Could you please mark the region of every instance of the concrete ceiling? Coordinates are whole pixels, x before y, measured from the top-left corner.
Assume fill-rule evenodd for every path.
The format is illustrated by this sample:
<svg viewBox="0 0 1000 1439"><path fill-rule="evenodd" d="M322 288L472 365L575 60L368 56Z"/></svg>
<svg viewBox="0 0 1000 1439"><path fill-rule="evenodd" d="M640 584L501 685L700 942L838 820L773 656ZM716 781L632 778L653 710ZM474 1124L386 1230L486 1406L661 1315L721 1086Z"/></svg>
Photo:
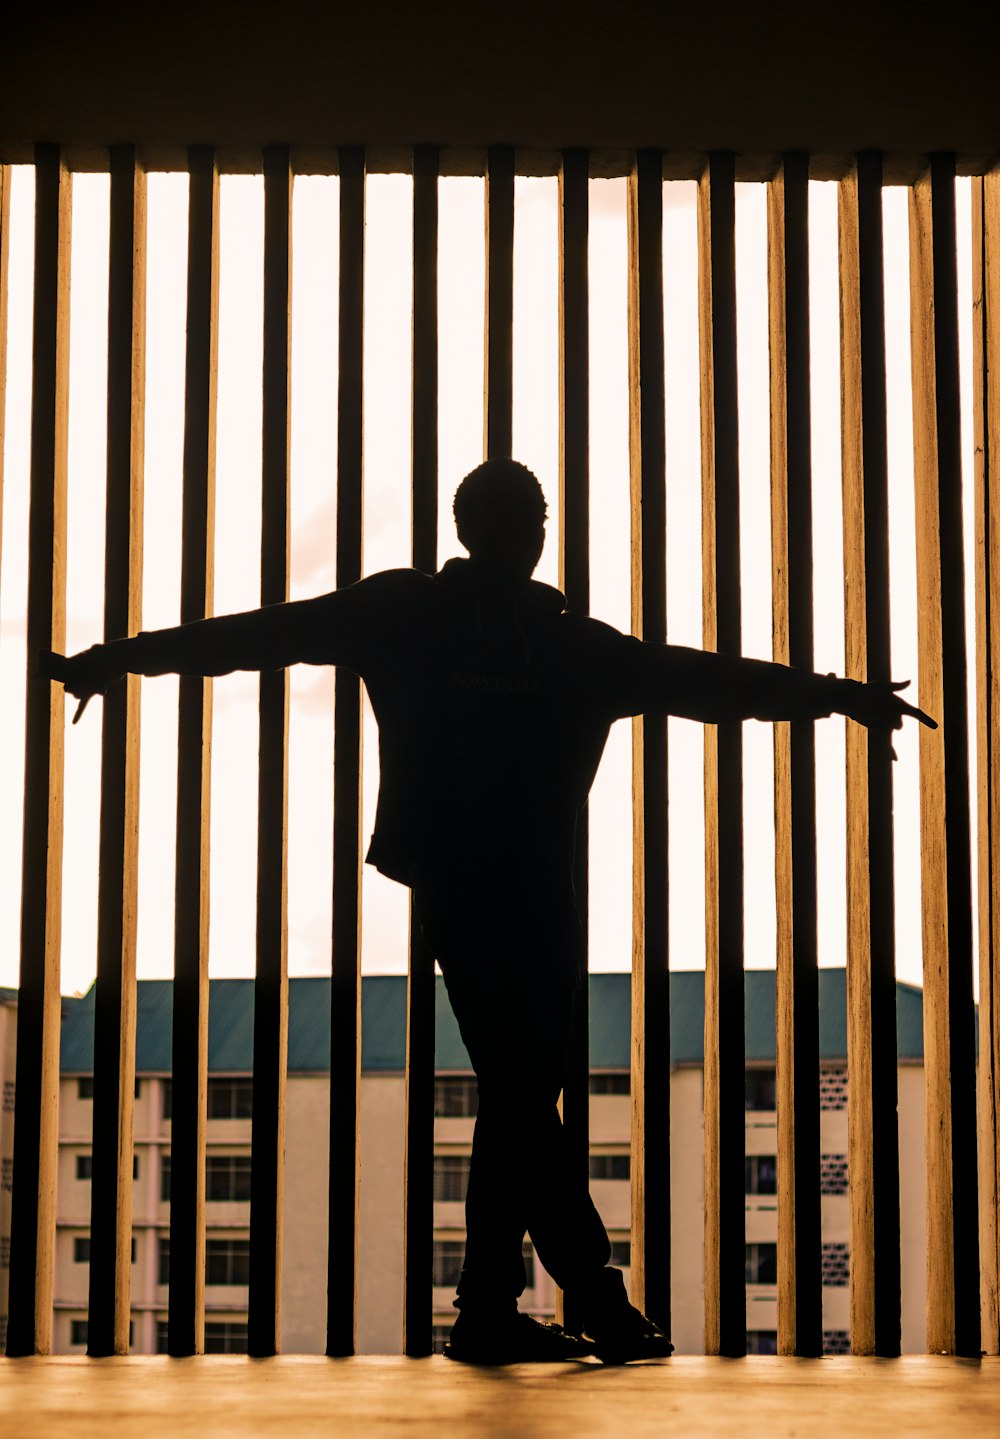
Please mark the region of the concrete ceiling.
<svg viewBox="0 0 1000 1439"><path fill-rule="evenodd" d="M78 145L212 143L235 148L277 141L317 147L349 143L389 146L429 141L468 148L503 141L541 149L575 145L612 149L653 146L680 152L709 150L842 152L871 147L903 153L942 149L979 157L1000 153L1000 4L973 0L844 0L838 7L809 0L713 0L683 5L645 0L465 0L284 1L222 0L96 4L12 0L0 30L0 143L7 151L40 139Z"/></svg>

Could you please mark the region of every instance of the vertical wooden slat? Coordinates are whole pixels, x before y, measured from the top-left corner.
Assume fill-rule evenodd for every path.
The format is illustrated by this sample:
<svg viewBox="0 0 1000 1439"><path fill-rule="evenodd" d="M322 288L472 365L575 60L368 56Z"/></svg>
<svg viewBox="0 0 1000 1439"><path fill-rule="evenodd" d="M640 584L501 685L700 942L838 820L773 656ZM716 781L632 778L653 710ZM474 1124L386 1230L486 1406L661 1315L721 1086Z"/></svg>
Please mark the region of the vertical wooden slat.
<svg viewBox="0 0 1000 1439"><path fill-rule="evenodd" d="M411 901L407 999L404 1314L404 1352L415 1358L432 1352L432 1321L435 997L434 958L425 942ZM430 574L436 570L438 505L438 335L437 331L438 199L438 153L433 147L421 147L414 151L413 226L412 403L412 458L411 487L413 567Z"/></svg>
<svg viewBox="0 0 1000 1439"><path fill-rule="evenodd" d="M973 369L975 445L975 511L977 678L979 921L979 1139L982 1347L987 1354L1000 1353L1000 891L1000 764L995 750L1000 700L1000 508L995 503L993 482L1000 472L1000 172L972 179Z"/></svg>
<svg viewBox="0 0 1000 1439"><path fill-rule="evenodd" d="M280 1349L281 1269L283 1220L285 1108L288 1008L287 941L288 686L286 669L260 674L256 976L254 994L254 1061L249 1277L248 1353L255 1356L269 1356ZM261 600L263 605L285 603L289 592L291 264L292 178L288 146L273 146L264 150L265 223L264 246Z"/></svg>
<svg viewBox="0 0 1000 1439"><path fill-rule="evenodd" d="M51 1345L57 1160L60 997L59 991L63 806L64 703L62 691L35 671L40 651L63 651L65 642L65 573L70 267L71 179L59 147L45 144L35 151L35 248L27 624L27 665L20 973L17 1024L16 1091L7 1354L48 1353Z"/></svg>
<svg viewBox="0 0 1000 1439"><path fill-rule="evenodd" d="M851 1218L851 1340L854 1353L898 1355L901 1341L899 1156L898 1152L892 757L891 736L848 722L846 735L848 920L847 985L848 1061L848 1136ZM839 186L839 232L845 644L846 675L859 680L884 681L891 679L886 395L881 156L866 152Z"/></svg>
<svg viewBox="0 0 1000 1439"><path fill-rule="evenodd" d="M910 192L911 343L914 437L920 706L939 721L940 729L920 732L920 779L926 1103L927 1211L927 1340L929 1351L979 1354L979 1286L968 744L955 222L954 157L938 153Z"/></svg>
<svg viewBox="0 0 1000 1439"><path fill-rule="evenodd" d="M633 719L633 913L631 1082L632 1102L632 1301L669 1335L671 1322L670 1185L670 1045L668 909L667 734L666 718L650 715ZM641 639L663 643L666 637L666 527L662 224L662 158L659 151L640 151L628 180L628 316L629 346L632 630Z"/></svg>
<svg viewBox="0 0 1000 1439"><path fill-rule="evenodd" d="M360 1053L361 861L361 694L359 679L343 669L336 675L334 757L333 883L333 939L331 1005L330 1178L328 1264L328 1355L346 1355L354 1353L356 1308ZM337 585L342 588L361 578L362 551L363 435L363 318L365 194L365 159L363 150L345 147L340 153L340 235L337 526Z"/></svg>
<svg viewBox="0 0 1000 1439"><path fill-rule="evenodd" d="M136 958L140 679L131 674L108 692L103 704L97 973L96 983L88 1354L126 1354L129 1350L136 1010ZM141 628L146 262L146 180L132 147L115 147L111 153L105 598L104 632L106 641L133 635Z"/></svg>
<svg viewBox="0 0 1000 1439"><path fill-rule="evenodd" d="M575 150L564 153L559 178L559 339L560 351L559 582L571 613L587 615L590 601L589 545L589 292L588 288L589 158L586 151ZM589 1008L587 939L588 925L588 825L585 811L577 825L573 879L577 906L584 932L583 968L570 1039L569 1068L563 1096L563 1116L571 1158L580 1185L589 1184ZM563 1308L563 1322L574 1329L582 1318Z"/></svg>
<svg viewBox="0 0 1000 1439"><path fill-rule="evenodd" d="M10 166L0 164L0 561L2 561L4 468L5 442L5 417L7 354L7 320L8 306L9 236L11 175Z"/></svg>
<svg viewBox="0 0 1000 1439"><path fill-rule="evenodd" d="M742 728L731 721L705 730L706 910L705 1065L705 1235L706 1257L705 1318L706 1352L733 1355L745 1353L744 1084L745 1067L743 941ZM739 497L736 343L734 162L731 155L712 154L698 182L699 320L701 359L703 566L703 636L706 649L739 656L741 644Z"/></svg>
<svg viewBox="0 0 1000 1439"><path fill-rule="evenodd" d="M486 298L484 400L485 405L484 458L503 458L512 454L513 293L514 177L514 149L506 145L489 148L485 188L486 258Z"/></svg>
<svg viewBox="0 0 1000 1439"><path fill-rule="evenodd" d="M815 731L810 721L774 725L775 783L776 977L778 1229L778 1348L781 1353L814 1355L822 1353L821 1222L819 1185L819 1095L816 876ZM775 661L813 670L813 638L808 207L808 156L789 153L768 189L768 280L770 351L771 468L771 523L773 654Z"/></svg>
<svg viewBox="0 0 1000 1439"><path fill-rule="evenodd" d="M180 1356L204 1351L205 1195L209 981L209 851L211 775L212 680L181 675L179 689L172 1064L172 1095L168 1339L169 1353ZM214 584L215 471L219 284L219 173L214 152L208 147L191 147L188 157L189 181L187 303L181 562L181 623L212 615Z"/></svg>

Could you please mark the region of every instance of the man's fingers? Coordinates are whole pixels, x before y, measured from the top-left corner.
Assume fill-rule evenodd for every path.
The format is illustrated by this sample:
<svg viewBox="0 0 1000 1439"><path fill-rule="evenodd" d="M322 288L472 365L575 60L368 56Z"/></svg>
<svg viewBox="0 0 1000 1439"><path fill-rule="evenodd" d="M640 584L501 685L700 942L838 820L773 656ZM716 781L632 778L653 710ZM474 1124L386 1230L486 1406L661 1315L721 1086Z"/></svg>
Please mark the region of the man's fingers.
<svg viewBox="0 0 1000 1439"><path fill-rule="evenodd" d="M901 701L902 707L902 713L913 717L931 729L938 729L937 721L920 709L916 707L908 705Z"/></svg>

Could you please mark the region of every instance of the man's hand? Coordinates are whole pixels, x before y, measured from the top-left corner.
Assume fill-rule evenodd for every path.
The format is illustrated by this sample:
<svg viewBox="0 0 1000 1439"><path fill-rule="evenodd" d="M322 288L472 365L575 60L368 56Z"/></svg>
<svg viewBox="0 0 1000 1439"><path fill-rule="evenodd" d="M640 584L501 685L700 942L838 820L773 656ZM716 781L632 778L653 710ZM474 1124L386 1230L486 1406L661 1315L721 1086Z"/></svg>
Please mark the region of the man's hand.
<svg viewBox="0 0 1000 1439"><path fill-rule="evenodd" d="M96 694L102 695L122 676L109 662L109 646L99 644L70 657L60 655L54 652L44 652L40 655L38 668L41 675L64 684L65 691L81 700L73 717L74 724L79 721L90 699Z"/></svg>
<svg viewBox="0 0 1000 1439"><path fill-rule="evenodd" d="M922 710L909 704L900 697L898 692L908 686L910 682L878 681L852 684L843 711L849 717L869 728L876 729L896 730L902 727L904 717L911 716L932 729L937 729L937 722Z"/></svg>

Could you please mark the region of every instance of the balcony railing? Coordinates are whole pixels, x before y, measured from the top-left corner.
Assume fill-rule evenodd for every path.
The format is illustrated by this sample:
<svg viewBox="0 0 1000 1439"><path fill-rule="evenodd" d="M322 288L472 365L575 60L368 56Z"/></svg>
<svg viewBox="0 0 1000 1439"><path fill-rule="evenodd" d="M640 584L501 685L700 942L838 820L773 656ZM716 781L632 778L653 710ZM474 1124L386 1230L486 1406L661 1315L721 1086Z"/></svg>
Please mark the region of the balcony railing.
<svg viewBox="0 0 1000 1439"><path fill-rule="evenodd" d="M994 762L1000 627L1000 529L991 479L1000 469L1000 174L972 177L976 654L966 655L954 159L917 156L889 177L876 153L822 176L838 180L846 670L856 678L889 679L888 499L882 186L908 186L920 705L942 722L919 736L926 1051L927 1343L932 1352L999 1352L1000 767ZM627 173L632 625L647 640L666 639L663 177L697 180L704 645L738 654L741 648L739 431L737 417L735 183L745 164L730 153L693 161L642 150L624 163L568 151L555 165L559 180L559 571L570 609L589 609L588 181L591 174ZM62 691L33 672L38 651L65 648L71 175L67 157L55 144L37 146L20 978L8 1354L49 1351L54 1280L64 728ZM850 725L847 758L851 1341L855 1354L900 1352L899 1173L895 1042L893 812L889 740ZM778 1349L787 1355L822 1353L815 746L809 723L776 726ZM139 705L137 678L112 691L103 706L89 1349L95 1355L128 1352L136 978ZM265 191L261 602L285 601L289 594L291 201L294 174L306 168L340 174L336 584L361 578L366 164L359 147L323 159L272 146L261 155ZM745 1353L743 739L738 724L706 730L705 1348ZM203 1350L211 682L181 678L178 743L169 1352ZM671 1325L667 723L638 718L633 732L632 1298L668 1331ZM775 659L813 668L813 564L809 359L809 156L791 153L754 170L768 193L772 530ZM261 676L249 1352L279 1350L285 1060L287 1039L288 680L284 672ZM361 685L350 674L336 675L329 1203L328 1353L354 1352L358 1193ZM139 628L143 497L146 170L160 163L125 146L111 151L105 634L112 638ZM208 148L191 149L189 179L181 620L213 612L215 414L219 298L219 158ZM405 1352L432 1350L434 966L411 925L407 1034ZM438 175L453 161L430 147L413 151L412 564L436 568L438 470ZM514 189L517 167L547 163L500 146L486 152L485 453L512 451ZM975 665L978 733L979 1064L976 1070L967 665ZM580 1024L564 1109L578 1163L587 1172L587 1029ZM0 170L0 378L4 369L9 170ZM579 845L578 893L586 896L587 843Z"/></svg>

